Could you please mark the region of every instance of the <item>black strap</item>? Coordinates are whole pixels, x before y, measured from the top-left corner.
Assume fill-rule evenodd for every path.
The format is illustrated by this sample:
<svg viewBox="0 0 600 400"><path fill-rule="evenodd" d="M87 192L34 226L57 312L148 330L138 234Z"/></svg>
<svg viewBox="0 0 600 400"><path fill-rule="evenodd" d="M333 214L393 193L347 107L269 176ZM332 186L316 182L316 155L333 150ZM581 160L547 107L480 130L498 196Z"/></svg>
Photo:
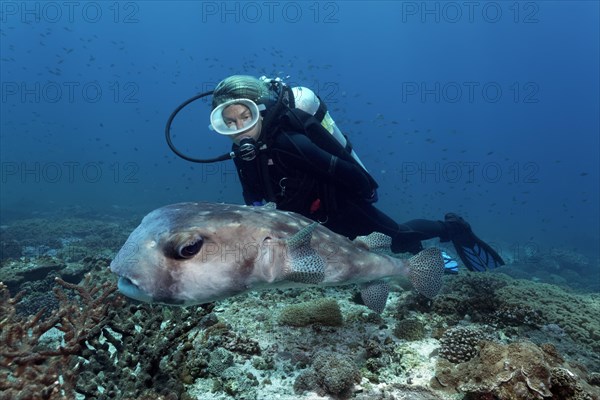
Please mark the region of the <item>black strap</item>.
<svg viewBox="0 0 600 400"><path fill-rule="evenodd" d="M324 118L328 111L326 104L325 104L317 94L317 98L319 99L320 104L314 116L319 122L322 122Z"/></svg>

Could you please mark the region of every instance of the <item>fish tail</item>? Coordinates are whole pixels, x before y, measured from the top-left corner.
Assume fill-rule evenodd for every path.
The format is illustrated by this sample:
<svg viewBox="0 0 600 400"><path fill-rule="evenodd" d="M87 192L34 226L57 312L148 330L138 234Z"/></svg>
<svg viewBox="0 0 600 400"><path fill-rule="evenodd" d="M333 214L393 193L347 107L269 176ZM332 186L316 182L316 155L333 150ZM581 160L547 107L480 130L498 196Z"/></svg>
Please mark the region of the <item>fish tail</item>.
<svg viewBox="0 0 600 400"><path fill-rule="evenodd" d="M409 267L409 276L414 288L420 293L429 298L433 298L439 291L442 285L442 278L444 274L444 260L440 249L436 248L427 248L409 259L408 261Z"/></svg>

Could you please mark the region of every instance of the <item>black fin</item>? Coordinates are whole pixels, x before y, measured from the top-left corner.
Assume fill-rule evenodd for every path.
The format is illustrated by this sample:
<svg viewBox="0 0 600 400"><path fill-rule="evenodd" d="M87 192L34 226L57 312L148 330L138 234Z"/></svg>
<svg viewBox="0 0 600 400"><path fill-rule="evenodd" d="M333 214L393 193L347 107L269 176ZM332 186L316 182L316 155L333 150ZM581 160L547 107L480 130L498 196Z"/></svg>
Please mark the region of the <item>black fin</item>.
<svg viewBox="0 0 600 400"><path fill-rule="evenodd" d="M469 270L481 272L499 267L505 264L499 254L486 243L477 237L472 231L469 224L460 217L455 214L450 213L446 215L446 222L450 235L450 239L454 245L459 256L464 264Z"/></svg>

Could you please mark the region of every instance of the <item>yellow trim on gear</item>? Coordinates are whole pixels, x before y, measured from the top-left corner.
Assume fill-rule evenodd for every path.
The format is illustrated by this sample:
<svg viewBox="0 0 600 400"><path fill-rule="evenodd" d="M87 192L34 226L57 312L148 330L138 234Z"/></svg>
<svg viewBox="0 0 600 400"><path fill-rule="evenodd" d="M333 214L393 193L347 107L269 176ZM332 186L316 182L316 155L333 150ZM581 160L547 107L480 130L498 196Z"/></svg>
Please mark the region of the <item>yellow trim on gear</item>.
<svg viewBox="0 0 600 400"><path fill-rule="evenodd" d="M328 112L327 112L323 118L322 122L321 120L321 125L328 130L330 134L333 134L334 130L335 122Z"/></svg>

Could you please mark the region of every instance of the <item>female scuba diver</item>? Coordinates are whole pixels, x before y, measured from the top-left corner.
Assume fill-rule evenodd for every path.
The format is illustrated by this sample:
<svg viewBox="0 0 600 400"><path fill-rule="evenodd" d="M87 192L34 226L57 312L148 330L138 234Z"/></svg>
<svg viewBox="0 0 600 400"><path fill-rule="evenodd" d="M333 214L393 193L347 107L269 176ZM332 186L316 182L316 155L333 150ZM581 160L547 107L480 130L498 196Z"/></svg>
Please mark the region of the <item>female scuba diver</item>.
<svg viewBox="0 0 600 400"><path fill-rule="evenodd" d="M319 222L331 230L352 239L357 236L380 232L391 237L391 251L416 253L422 249L421 241L437 237L442 241L452 241L461 259L467 268L474 271L492 269L504 264L502 258L487 244L475 236L467 222L453 213L446 214L444 222L418 219L399 224L375 207L378 186L355 153L346 137L342 135L323 103L311 90L304 87L291 88L279 79L257 78L244 75L233 75L218 84L213 94L211 118L211 129L232 139L234 160L242 186L244 200L247 205L262 205L266 201L275 203L278 209L295 212Z"/></svg>

